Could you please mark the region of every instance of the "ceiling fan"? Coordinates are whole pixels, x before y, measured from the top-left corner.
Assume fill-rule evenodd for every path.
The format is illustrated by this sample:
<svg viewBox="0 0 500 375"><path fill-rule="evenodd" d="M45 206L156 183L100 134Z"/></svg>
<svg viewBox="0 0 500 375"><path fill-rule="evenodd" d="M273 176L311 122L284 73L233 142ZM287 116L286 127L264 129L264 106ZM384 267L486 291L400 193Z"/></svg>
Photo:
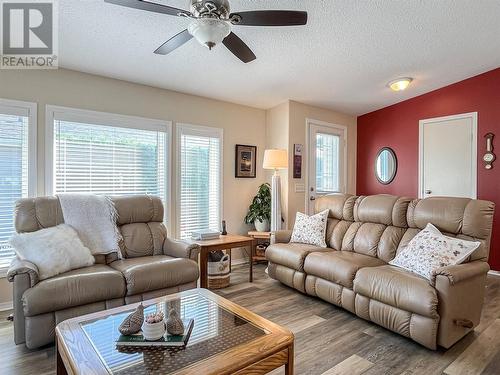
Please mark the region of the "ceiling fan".
<svg viewBox="0 0 500 375"><path fill-rule="evenodd" d="M105 2L137 9L174 16L185 17L192 20L187 29L184 30L168 40L155 50L156 54L166 55L186 43L194 37L199 43L211 49L222 42L232 53L245 63L255 60L256 56L251 50L236 34L231 31L232 26L288 26L305 25L307 21L307 12L299 11L277 10L243 11L245 12L230 13L229 0L190 0L190 11L180 9L144 0L104 0Z"/></svg>

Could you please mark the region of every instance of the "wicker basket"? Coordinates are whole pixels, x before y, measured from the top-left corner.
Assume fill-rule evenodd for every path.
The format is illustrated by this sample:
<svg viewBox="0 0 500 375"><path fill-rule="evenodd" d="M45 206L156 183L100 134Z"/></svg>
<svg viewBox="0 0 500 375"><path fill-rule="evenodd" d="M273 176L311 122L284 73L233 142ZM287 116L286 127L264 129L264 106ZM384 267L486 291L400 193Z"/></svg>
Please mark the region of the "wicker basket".
<svg viewBox="0 0 500 375"><path fill-rule="evenodd" d="M230 275L226 275L228 276L216 277L208 277L208 289L220 289L228 287L230 284Z"/></svg>
<svg viewBox="0 0 500 375"><path fill-rule="evenodd" d="M260 244L256 246L256 248L255 255L261 257L265 257L265 254L267 246L263 245L264 244Z"/></svg>
<svg viewBox="0 0 500 375"><path fill-rule="evenodd" d="M230 284L229 258L230 257L226 253L220 261L216 262L208 262L208 289L219 289L228 287Z"/></svg>

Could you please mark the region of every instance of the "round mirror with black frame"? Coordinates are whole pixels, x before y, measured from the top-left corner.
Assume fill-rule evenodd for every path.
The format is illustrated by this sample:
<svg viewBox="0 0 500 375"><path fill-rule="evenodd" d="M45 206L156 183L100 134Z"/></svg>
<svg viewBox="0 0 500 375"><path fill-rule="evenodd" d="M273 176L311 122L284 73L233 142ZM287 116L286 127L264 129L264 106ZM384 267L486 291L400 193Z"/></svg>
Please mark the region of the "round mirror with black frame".
<svg viewBox="0 0 500 375"><path fill-rule="evenodd" d="M391 148L387 147L383 147L378 153L376 158L375 165L375 174L377 179L381 184L386 185L390 184L394 179L396 175L397 171L397 158L395 152Z"/></svg>

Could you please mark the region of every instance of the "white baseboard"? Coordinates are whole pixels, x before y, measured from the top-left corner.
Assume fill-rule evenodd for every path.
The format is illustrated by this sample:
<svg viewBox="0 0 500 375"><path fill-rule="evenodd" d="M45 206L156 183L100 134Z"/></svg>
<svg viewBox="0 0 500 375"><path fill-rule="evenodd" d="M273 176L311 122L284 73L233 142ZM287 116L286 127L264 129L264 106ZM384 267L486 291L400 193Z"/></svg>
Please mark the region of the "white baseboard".
<svg viewBox="0 0 500 375"><path fill-rule="evenodd" d="M488 274L492 276L499 277L500 277L500 271L491 270L487 272L489 273Z"/></svg>
<svg viewBox="0 0 500 375"><path fill-rule="evenodd" d="M13 302L11 301L6 302L0 303L0 311L12 310L13 308Z"/></svg>

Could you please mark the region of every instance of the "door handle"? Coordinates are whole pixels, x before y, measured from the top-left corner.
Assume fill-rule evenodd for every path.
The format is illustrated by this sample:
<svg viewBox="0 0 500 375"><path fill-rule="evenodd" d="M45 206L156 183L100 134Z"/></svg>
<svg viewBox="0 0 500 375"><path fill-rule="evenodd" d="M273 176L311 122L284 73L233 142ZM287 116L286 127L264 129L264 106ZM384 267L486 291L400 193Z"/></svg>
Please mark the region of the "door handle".
<svg viewBox="0 0 500 375"><path fill-rule="evenodd" d="M425 190L425 194L430 194L433 192L430 190Z"/></svg>
<svg viewBox="0 0 500 375"><path fill-rule="evenodd" d="M311 196L310 199L310 201L313 201L317 199L313 196Z"/></svg>

